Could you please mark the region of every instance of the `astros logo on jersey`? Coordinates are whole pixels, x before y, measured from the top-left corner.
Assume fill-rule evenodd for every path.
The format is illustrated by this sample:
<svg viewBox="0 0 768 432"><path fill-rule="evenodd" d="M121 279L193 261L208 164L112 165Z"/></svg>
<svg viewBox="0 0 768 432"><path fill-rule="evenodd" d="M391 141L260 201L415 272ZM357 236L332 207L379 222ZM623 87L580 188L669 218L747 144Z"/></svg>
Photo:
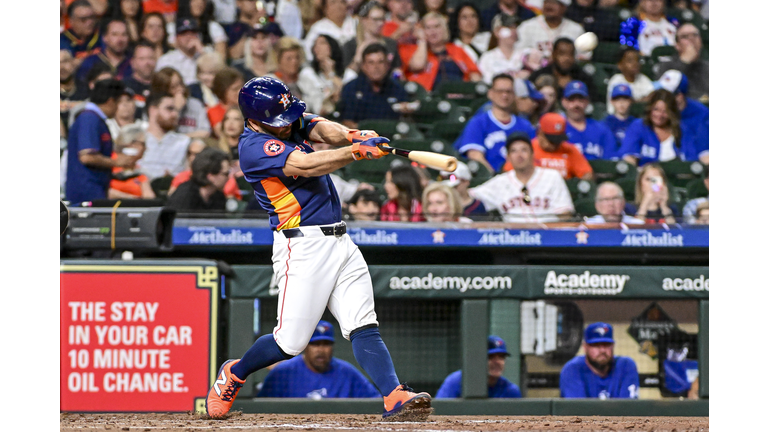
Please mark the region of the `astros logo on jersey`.
<svg viewBox="0 0 768 432"><path fill-rule="evenodd" d="M266 155L271 156L275 156L281 154L285 149L285 144L280 141L276 140L268 140L264 145L264 151Z"/></svg>
<svg viewBox="0 0 768 432"><path fill-rule="evenodd" d="M291 102L291 101L287 94L281 94L280 97L280 102L283 106L285 110L286 109L290 106Z"/></svg>

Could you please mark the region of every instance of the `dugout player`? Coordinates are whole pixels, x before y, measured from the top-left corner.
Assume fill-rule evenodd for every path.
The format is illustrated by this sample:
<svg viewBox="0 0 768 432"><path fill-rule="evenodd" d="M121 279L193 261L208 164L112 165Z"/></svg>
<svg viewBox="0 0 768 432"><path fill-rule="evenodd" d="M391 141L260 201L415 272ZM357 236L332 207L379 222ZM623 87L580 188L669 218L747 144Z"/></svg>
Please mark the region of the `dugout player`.
<svg viewBox="0 0 768 432"><path fill-rule="evenodd" d="M560 384L561 398L597 398L601 399L620 398L638 399L639 377L635 362L631 358L622 356L614 357L613 351L614 347L613 330L612 325L601 322L597 322L590 325L585 329L583 347L586 355L575 357L565 364L560 374Z"/></svg>
<svg viewBox="0 0 768 432"><path fill-rule="evenodd" d="M425 420L431 412L431 396L426 393L415 393L398 380L390 355L380 335L374 307L372 283L366 263L359 250L346 233L346 224L342 222L341 202L328 174L354 161L380 158L388 154L378 146L390 142L372 131L351 130L339 124L305 112L306 104L295 97L284 83L274 78L258 77L247 82L239 92L239 105L247 124L239 142L240 167L254 191L259 204L269 213L273 237L273 265L279 289L277 323L271 334L261 336L240 359L228 360L221 367L206 400L206 412L210 417L220 418L228 413L236 396L248 375L279 361L292 358L304 350L327 306L339 323L343 338L351 340L354 356L384 397L383 418L402 420ZM310 142L323 142L342 148L315 152Z"/></svg>
<svg viewBox="0 0 768 432"><path fill-rule="evenodd" d="M504 370L506 358L510 355L506 348L506 344L503 339L497 336L492 335L488 337L488 398L521 398L521 393L518 386L502 376ZM437 391L436 398L458 398L462 397L462 371L460 370L450 374L444 381L441 386Z"/></svg>
<svg viewBox="0 0 768 432"><path fill-rule="evenodd" d="M264 381L258 397L287 397L316 399L329 398L365 398L380 397L379 393L363 374L346 361L333 357L334 337L334 327L329 321L320 320L302 355L280 363L271 370Z"/></svg>

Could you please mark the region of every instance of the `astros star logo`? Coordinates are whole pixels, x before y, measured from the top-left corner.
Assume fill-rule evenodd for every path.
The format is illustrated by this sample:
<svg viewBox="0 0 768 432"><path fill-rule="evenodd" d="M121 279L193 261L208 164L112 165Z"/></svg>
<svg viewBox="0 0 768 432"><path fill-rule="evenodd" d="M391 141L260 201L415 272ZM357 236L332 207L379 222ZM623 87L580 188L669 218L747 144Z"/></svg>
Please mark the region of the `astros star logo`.
<svg viewBox="0 0 768 432"><path fill-rule="evenodd" d="M577 240L577 244L587 244L588 242L587 240L589 236L589 234L583 231L580 231L575 235Z"/></svg>
<svg viewBox="0 0 768 432"><path fill-rule="evenodd" d="M289 106L291 102L287 94L281 94L280 97L280 103L283 105L284 109L289 107L287 106Z"/></svg>
<svg viewBox="0 0 768 432"><path fill-rule="evenodd" d="M271 156L275 156L282 153L285 149L285 144L280 141L276 140L268 140L264 145L263 149L266 155Z"/></svg>
<svg viewBox="0 0 768 432"><path fill-rule="evenodd" d="M431 234L433 239L433 243L444 243L445 233L440 230L436 230Z"/></svg>

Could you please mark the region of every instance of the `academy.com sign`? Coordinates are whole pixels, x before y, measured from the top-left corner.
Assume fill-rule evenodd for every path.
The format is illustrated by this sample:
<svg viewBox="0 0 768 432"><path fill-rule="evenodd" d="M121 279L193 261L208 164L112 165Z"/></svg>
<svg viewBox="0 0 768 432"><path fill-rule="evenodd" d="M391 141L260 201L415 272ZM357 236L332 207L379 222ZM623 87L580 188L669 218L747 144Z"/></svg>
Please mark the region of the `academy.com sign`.
<svg viewBox="0 0 768 432"><path fill-rule="evenodd" d="M389 288L393 290L457 290L462 293L472 290L495 290L499 289L503 290L512 288L512 278L508 276L465 277L455 276L435 276L430 272L424 277L390 277Z"/></svg>
<svg viewBox="0 0 768 432"><path fill-rule="evenodd" d="M588 271L578 274L559 274L553 270L547 273L545 282L544 293L548 295L617 295L621 293L630 277L629 275L617 274L593 274Z"/></svg>

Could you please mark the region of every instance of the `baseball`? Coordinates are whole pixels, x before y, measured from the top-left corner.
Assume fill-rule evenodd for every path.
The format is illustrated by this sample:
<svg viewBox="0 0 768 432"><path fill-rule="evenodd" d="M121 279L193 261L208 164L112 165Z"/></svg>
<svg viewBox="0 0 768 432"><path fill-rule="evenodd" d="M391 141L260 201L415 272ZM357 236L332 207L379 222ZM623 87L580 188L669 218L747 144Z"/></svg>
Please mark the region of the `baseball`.
<svg viewBox="0 0 768 432"><path fill-rule="evenodd" d="M587 32L577 37L574 43L576 49L581 52L589 52L595 49L598 43L598 39L594 32Z"/></svg>

